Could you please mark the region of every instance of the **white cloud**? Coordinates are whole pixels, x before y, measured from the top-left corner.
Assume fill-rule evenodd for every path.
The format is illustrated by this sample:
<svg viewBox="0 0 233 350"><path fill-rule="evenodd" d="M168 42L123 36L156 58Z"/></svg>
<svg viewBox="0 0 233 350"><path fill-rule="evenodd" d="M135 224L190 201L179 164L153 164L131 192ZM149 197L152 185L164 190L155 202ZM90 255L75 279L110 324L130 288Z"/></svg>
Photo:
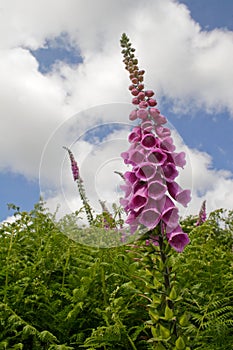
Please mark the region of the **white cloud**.
<svg viewBox="0 0 233 350"><path fill-rule="evenodd" d="M233 76L232 58L233 54L233 33L226 30L202 31L199 25L193 21L186 6L171 0L128 1L90 0L86 1L76 0L47 1L33 2L29 0L18 1L10 0L0 4L0 40L2 49L0 59L0 100L1 129L0 150L1 169L8 169L31 178L37 178L42 151L49 137L54 141L46 148L47 166L42 169L41 182L50 185L52 181L55 188L59 186L61 165L64 158L63 144L68 145L74 141L76 136L103 121L109 123L115 120L127 123L127 117L122 109L115 105L108 117L93 114L91 119L80 114L76 124L69 122L71 115L97 105L130 102L127 75L122 64L119 43L121 32L127 32L136 48L141 67L146 69L146 83L149 88L155 88L160 99L165 97L172 102L176 111L200 108L217 111L227 109L233 116L233 102L231 96ZM211 209L221 206L232 207L232 201L228 193L232 185L231 174L211 169L211 158L206 154L193 150L189 150L193 173L194 198L192 208L198 209L202 198L206 198ZM47 39L56 37L67 32L71 42L80 49L84 63L72 67L62 63L58 64L50 74L42 75L38 70L38 63L29 51L43 46ZM97 168L97 163L104 164L119 147L107 145L98 148L98 159L93 152L89 154L90 163ZM99 168L100 179L96 179L101 192L110 198L115 186L113 177L104 177L104 173ZM64 121L74 128L59 134L60 126L57 134L56 129ZM82 146L88 150L94 147L83 141ZM86 171L87 184L92 185L90 174ZM67 174L67 194L74 189L69 187ZM111 170L111 165L105 166Z"/></svg>
<svg viewBox="0 0 233 350"><path fill-rule="evenodd" d="M184 169L180 171L180 176L178 177L178 181L182 186L182 187L191 189L192 195L192 199L187 209L183 209L180 205L179 207L183 216L189 214L197 214L203 201L207 200L207 210L210 212L219 208L224 208L229 209L233 208L233 199L231 190L233 189L233 175L230 171L222 170L217 170L213 168L212 159L208 153L199 151L199 150L190 148L185 145L179 135L175 131L173 135L178 151L185 151L187 163Z"/></svg>
<svg viewBox="0 0 233 350"><path fill-rule="evenodd" d="M6 168L14 172L18 172L29 177L36 177L38 174L38 167L42 150L49 136L62 120L65 108L64 99L65 94L61 87L49 79L38 72L38 64L28 51L21 48L2 51L0 62L1 88L1 104L0 108L1 120L1 129L0 150L1 168Z"/></svg>
<svg viewBox="0 0 233 350"><path fill-rule="evenodd" d="M13 216L8 216L6 219L1 222L0 221L0 226L5 224L9 224L7 223L11 224L15 222L16 222L17 219L19 219L19 216L15 215L11 215Z"/></svg>

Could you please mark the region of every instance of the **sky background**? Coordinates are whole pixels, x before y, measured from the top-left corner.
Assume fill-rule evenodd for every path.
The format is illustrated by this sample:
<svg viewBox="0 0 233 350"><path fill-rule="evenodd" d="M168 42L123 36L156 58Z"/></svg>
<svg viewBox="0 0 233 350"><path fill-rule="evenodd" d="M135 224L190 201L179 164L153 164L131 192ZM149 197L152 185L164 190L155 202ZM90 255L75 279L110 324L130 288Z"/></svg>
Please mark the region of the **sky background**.
<svg viewBox="0 0 233 350"><path fill-rule="evenodd" d="M122 33L127 32L136 50L140 68L146 69L145 82L147 88L155 90L159 109L169 120L178 149L187 151L187 168L180 176L181 184L192 189L192 202L182 215L197 213L203 200L207 200L207 211L222 208L233 209L233 159L232 155L233 135L233 2L229 0L185 0L181 1L163 0L129 1L97 0L62 0L58 2L54 0L36 2L30 0L0 1L0 124L0 221L10 218L13 212L7 208L7 203L13 203L23 210L31 210L42 192L48 207L53 212L60 203L59 216L76 209L81 205L70 171L69 162L62 145L71 147L79 163L82 176L92 205L98 211L98 198L105 200L109 205L120 197L118 179L113 170L125 170L118 155L128 148L127 135L132 126L128 120L131 97L128 90L129 80L122 61L119 39Z"/></svg>

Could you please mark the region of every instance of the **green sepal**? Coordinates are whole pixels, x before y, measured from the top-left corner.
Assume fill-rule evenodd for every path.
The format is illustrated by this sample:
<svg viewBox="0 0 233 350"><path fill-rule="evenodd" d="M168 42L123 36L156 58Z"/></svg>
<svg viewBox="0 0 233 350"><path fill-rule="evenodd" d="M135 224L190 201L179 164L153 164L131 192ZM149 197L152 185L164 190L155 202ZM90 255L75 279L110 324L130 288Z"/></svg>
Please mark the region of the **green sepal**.
<svg viewBox="0 0 233 350"><path fill-rule="evenodd" d="M149 314L153 321L156 323L159 321L160 317L161 316L157 315L159 314L150 309L149 312Z"/></svg>
<svg viewBox="0 0 233 350"><path fill-rule="evenodd" d="M152 331L153 338L158 339L159 338L158 329L152 326L151 329L151 333Z"/></svg>
<svg viewBox="0 0 233 350"><path fill-rule="evenodd" d="M161 259L159 262L159 269L162 273L164 270L164 264Z"/></svg>
<svg viewBox="0 0 233 350"><path fill-rule="evenodd" d="M166 305L165 312L165 320L171 320L173 318L174 314L172 310L170 309L168 305Z"/></svg>
<svg viewBox="0 0 233 350"><path fill-rule="evenodd" d="M174 300L172 301L176 300L177 296L176 288L173 286L171 290L169 295L169 299Z"/></svg>
<svg viewBox="0 0 233 350"><path fill-rule="evenodd" d="M184 327L188 326L189 322L189 315L186 311L179 319L179 324L183 327Z"/></svg>
<svg viewBox="0 0 233 350"><path fill-rule="evenodd" d="M153 280L153 288L156 289L160 289L162 287L162 283L155 277Z"/></svg>
<svg viewBox="0 0 233 350"><path fill-rule="evenodd" d="M158 296L154 295L153 294L151 306L156 306L160 304L161 304L161 300Z"/></svg>
<svg viewBox="0 0 233 350"><path fill-rule="evenodd" d="M179 336L175 343L177 349L180 350L184 350L186 346L184 341L182 337L180 336Z"/></svg>
<svg viewBox="0 0 233 350"><path fill-rule="evenodd" d="M155 350L166 350L166 349L161 342L157 344L155 348Z"/></svg>
<svg viewBox="0 0 233 350"><path fill-rule="evenodd" d="M163 339L167 340L170 336L170 330L162 325L160 324L159 326L160 334L162 338Z"/></svg>

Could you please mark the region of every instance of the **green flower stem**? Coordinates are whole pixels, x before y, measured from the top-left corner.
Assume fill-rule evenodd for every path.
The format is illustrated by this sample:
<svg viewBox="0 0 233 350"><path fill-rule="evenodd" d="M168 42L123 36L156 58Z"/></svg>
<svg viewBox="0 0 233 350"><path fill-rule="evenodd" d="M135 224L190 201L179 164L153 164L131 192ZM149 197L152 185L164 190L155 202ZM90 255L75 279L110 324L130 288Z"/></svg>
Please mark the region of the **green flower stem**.
<svg viewBox="0 0 233 350"><path fill-rule="evenodd" d="M80 176L79 176L77 180L76 181L78 188L81 199L83 203L84 207L87 217L88 221L90 225L93 223L93 216L92 211L87 199L83 183L83 181Z"/></svg>
<svg viewBox="0 0 233 350"><path fill-rule="evenodd" d="M161 228L159 236L159 245L160 257L162 262L163 270L162 274L163 274L164 283L165 293L165 297L168 297L171 291L171 268L172 267L168 266L168 259L169 257L167 253L166 255L167 245L164 239L165 233L162 229L162 225ZM167 301L169 308L173 310L174 308L174 304L172 300L167 300ZM164 302L166 305L166 300Z"/></svg>
<svg viewBox="0 0 233 350"><path fill-rule="evenodd" d="M166 234L163 230L162 224L152 231L149 237L152 239L153 237L157 239L158 245L152 244L146 247L146 257L150 256L150 263L146 262L151 274L151 282L147 284L147 290L149 293L148 297L149 303L148 307L150 319L147 323L151 329L152 335L152 339L148 341L152 344L152 349L175 349L175 343L178 338L176 320L176 315L177 311L175 307L176 300L171 298L173 288L174 277L172 273L172 268L170 263L170 259L172 251L170 246L169 246L166 238Z"/></svg>

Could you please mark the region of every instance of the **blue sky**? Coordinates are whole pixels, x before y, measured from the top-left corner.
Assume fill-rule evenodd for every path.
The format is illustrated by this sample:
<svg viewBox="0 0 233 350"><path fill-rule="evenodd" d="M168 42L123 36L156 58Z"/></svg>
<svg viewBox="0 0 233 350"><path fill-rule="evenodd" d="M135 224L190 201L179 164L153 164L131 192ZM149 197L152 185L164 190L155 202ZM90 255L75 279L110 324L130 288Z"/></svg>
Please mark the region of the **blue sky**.
<svg viewBox="0 0 233 350"><path fill-rule="evenodd" d="M233 6L232 1L228 0L221 0L223 1L215 0L183 0L179 1L187 5L191 12L192 17L195 21L199 22L201 26L205 29L210 30L217 28L226 28L229 30L233 30Z"/></svg>
<svg viewBox="0 0 233 350"><path fill-rule="evenodd" d="M22 108L30 104L30 122L45 130L44 135L44 145L54 129L68 117L84 107L90 107L90 104L82 104L82 96L74 86L77 82L75 76L75 72L81 76L83 80L82 86L78 88L85 90L85 73L89 84L91 80L85 70L88 65L92 67L93 52L100 63L102 54L108 57L108 49L102 49L102 43L94 31L100 20L100 13L94 11L93 18L87 18L87 23L93 26L92 30L86 29L86 38L78 36L81 26L76 28L77 22L74 18L64 27L62 15L54 21L54 27L49 25L45 19L45 29L41 27L34 28L30 21L25 24L23 16L19 9L14 9L9 6L5 9L6 17L6 27L9 31L9 39L4 38L5 51L9 50L10 59L14 60L13 54L15 49L19 60L28 60L24 68L26 73L32 79L38 80L38 87L33 86L33 94L30 102L24 100L24 95L15 96L16 100L20 100ZM181 136L187 146L211 157L212 161L206 165L206 171L212 170L213 181L217 181L218 177L223 176L225 186L232 185L230 181L233 170L232 146L233 142L233 115L229 110L229 106L222 101L220 108L214 108L214 103L207 101L211 106L200 105L182 114L172 102L176 92L167 90L163 87L160 106L161 111L169 120ZM7 203L13 203L23 210L31 210L39 198L40 190L38 175L38 165L31 169L30 160L33 156L34 141L32 137L29 145L25 143L24 149L32 148L31 153L24 158L23 152L17 156L17 166L8 161L17 150L17 143L10 148L12 153L8 153L7 138L20 139L16 129L15 134L4 135L6 142L3 146L2 167L0 171L0 221L13 214L7 208ZM229 0L185 0L178 2L185 4L190 12L192 19L200 25L203 31L210 32L217 28L221 30L221 35L227 32L233 31L233 2ZM100 29L99 37L106 41L104 45L114 52L107 62L108 72L106 79L111 88L111 74L113 74L110 58L120 51L119 47L113 48L119 38L113 36L111 41L111 29L113 33L122 32L122 28L115 23L110 21L110 27ZM48 132L45 126L40 126L38 119L33 121L32 109L41 108L41 104L45 106L43 112L47 111L53 116L48 123ZM136 48L138 53L143 51L142 32L146 27L140 31L135 30ZM10 117L12 106L6 102L6 108L1 111L2 119ZM10 26L17 22L22 34L17 36ZM31 7L25 2L27 16L32 17L36 15ZM38 19L43 14L47 5L42 1L38 13ZM71 9L66 9L64 16L72 16L74 2L70 0ZM101 83L93 90L101 95ZM131 100L125 89L124 103ZM96 72L95 68L89 68L93 75L93 86ZM110 32L107 43L104 30ZM14 74L14 68L8 66L9 73ZM56 102L63 98L64 103L60 105ZM41 155L42 147L38 148L37 153ZM3 94L1 98L7 100L8 96ZM26 141L22 135L21 146ZM140 1L136 1L137 5L140 11ZM113 58L112 64L120 58ZM132 26L137 27L132 18ZM86 85L86 94L90 87ZM106 99L104 103L113 101ZM22 155L22 165L19 163ZM124 74L123 63L121 68ZM140 48L136 46L137 40ZM12 18L17 18L15 23ZM222 174L229 171L228 175ZM117 8L120 12L120 4ZM85 9L82 9L85 17ZM49 92L45 94L47 87ZM22 109L21 114L26 112ZM16 112L14 118L18 117ZM178 13L174 12L174 17ZM48 23L50 19L48 13ZM34 132L36 136L36 126ZM30 86L26 89L30 90ZM52 90L56 90L56 94Z"/></svg>

